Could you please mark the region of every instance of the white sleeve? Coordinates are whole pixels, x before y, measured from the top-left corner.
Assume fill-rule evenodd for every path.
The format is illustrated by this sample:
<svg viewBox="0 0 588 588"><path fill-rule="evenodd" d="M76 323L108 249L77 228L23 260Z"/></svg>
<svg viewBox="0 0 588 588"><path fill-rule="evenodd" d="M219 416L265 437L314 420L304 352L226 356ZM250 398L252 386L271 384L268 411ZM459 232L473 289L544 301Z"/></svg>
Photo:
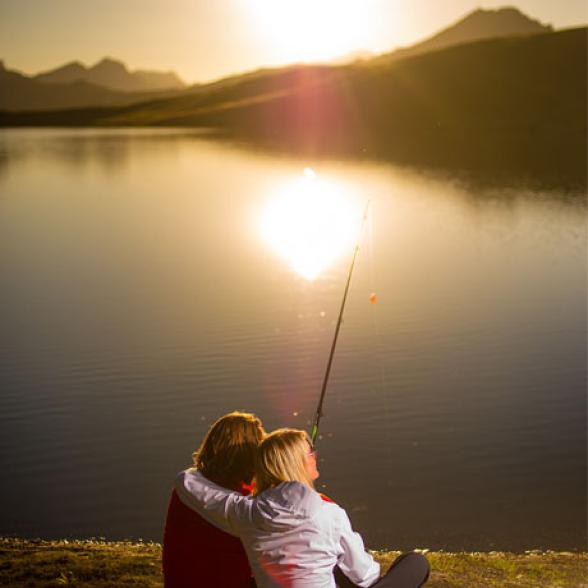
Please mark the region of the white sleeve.
<svg viewBox="0 0 588 588"><path fill-rule="evenodd" d="M205 519L220 529L234 536L239 536L240 523L248 514L247 504L251 499L237 492L226 489L211 482L196 470L188 470L179 473L175 481L175 488L179 498L182 503L199 514Z"/></svg>
<svg viewBox="0 0 588 588"><path fill-rule="evenodd" d="M342 516L341 517L342 524L340 541L340 545L342 552L338 559L338 565L342 572L354 583L363 588L367 588L376 582L380 576L380 566L365 549L361 536L352 529L351 524L347 515L343 509L341 509Z"/></svg>

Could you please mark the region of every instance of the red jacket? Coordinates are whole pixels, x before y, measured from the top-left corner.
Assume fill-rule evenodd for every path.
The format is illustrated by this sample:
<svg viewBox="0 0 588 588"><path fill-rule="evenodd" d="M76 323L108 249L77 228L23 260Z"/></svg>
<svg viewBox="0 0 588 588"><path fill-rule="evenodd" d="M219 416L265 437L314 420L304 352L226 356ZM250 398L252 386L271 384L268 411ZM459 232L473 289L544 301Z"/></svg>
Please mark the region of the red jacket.
<svg viewBox="0 0 588 588"><path fill-rule="evenodd" d="M218 529L182 503L174 490L171 496L168 508L163 541L163 568L165 588L248 588L255 586L245 552L240 540ZM239 490L246 496L252 490L243 484Z"/></svg>

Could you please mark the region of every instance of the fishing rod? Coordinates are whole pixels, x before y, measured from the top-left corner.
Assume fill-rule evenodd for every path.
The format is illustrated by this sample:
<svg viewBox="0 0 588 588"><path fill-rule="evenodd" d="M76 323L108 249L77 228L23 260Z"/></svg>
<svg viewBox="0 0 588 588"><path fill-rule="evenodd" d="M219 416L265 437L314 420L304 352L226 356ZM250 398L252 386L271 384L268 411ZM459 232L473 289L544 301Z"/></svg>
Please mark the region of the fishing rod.
<svg viewBox="0 0 588 588"><path fill-rule="evenodd" d="M314 447L317 436L320 420L323 415L323 406L332 364L339 333L342 322L345 306L355 262L359 251L361 238L366 221L367 221L370 202L369 199L366 204L358 239L354 250L341 305L329 356L323 381L319 402L317 408L313 425L311 431L311 442Z"/></svg>

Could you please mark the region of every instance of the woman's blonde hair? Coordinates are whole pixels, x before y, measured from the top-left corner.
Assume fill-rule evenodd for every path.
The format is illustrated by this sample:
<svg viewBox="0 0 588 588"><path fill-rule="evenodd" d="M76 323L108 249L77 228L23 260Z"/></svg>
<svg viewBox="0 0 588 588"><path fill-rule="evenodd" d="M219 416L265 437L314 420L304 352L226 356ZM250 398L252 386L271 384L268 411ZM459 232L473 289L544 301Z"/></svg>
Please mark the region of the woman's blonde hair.
<svg viewBox="0 0 588 588"><path fill-rule="evenodd" d="M259 442L264 438L265 432L259 418L253 414L235 411L222 416L211 426L198 450L193 455L194 463L198 470L207 478L217 484L230 489L238 489L241 483L250 483L253 477L255 458Z"/></svg>
<svg viewBox="0 0 588 588"><path fill-rule="evenodd" d="M283 428L274 431L266 436L259 445L256 457L255 464L256 495L267 489L289 481L297 481L314 488L313 482L306 470L307 456L312 445L309 436L305 431L294 429Z"/></svg>

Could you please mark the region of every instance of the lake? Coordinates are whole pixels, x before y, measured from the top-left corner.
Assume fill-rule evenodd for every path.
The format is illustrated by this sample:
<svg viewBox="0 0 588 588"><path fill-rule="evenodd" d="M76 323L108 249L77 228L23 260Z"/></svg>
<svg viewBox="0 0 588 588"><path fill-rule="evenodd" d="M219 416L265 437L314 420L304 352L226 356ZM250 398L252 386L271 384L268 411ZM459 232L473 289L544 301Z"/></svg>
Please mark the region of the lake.
<svg viewBox="0 0 588 588"><path fill-rule="evenodd" d="M258 413L268 430L284 426L310 429L354 247L360 245L326 398L319 443L320 489L346 508L370 548L471 550L586 549L586 352L587 250L586 202L582 190L521 180L495 180L366 160L307 159L214 140L194 130L141 129L67 130L0 130L0 457L4 478L0 493L0 535L53 538L88 537L161 539L167 501L176 472L186 467L209 425L223 413L237 408ZM370 201L367 225L360 229L364 205Z"/></svg>

